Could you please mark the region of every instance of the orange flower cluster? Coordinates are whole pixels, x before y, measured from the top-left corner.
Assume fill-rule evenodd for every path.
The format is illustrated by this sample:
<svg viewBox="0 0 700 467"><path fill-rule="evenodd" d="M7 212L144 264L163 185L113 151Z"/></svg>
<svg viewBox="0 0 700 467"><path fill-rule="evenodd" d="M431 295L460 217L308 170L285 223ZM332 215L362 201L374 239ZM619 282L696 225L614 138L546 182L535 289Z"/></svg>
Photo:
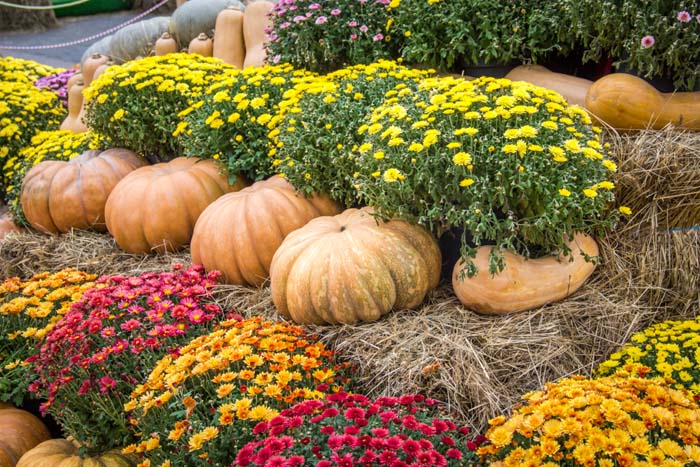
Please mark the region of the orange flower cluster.
<svg viewBox="0 0 700 467"><path fill-rule="evenodd" d="M140 465L194 465L211 462L217 465L227 465L235 456L236 451L252 438L254 425L261 421L267 421L278 415L279 411L300 401L323 398L328 391L336 392L342 389L342 365L334 364L332 352L306 335L301 327L283 323L273 323L257 318L223 321L213 333L196 338L174 355L167 355L157 363L145 384L137 386L125 408L131 414L131 423L137 426L142 435L142 441L124 449L128 453L144 453L146 460Z"/></svg>

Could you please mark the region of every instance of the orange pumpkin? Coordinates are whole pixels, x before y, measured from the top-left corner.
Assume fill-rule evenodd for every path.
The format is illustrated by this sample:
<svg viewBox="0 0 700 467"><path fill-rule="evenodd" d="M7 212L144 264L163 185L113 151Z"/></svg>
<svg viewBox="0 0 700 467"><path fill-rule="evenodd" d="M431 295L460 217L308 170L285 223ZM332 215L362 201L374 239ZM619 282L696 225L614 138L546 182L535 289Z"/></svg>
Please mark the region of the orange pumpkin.
<svg viewBox="0 0 700 467"><path fill-rule="evenodd" d="M482 314L502 314L530 310L563 299L579 289L593 272L596 266L594 262L587 262L582 253L592 256L597 256L599 252L597 244L593 238L584 234L578 234L567 244L571 250L571 256L561 257L550 256L536 259L528 259L523 256L504 250L505 270L493 276L489 272L489 256L492 246L482 246L477 248L476 256L473 260L478 269L476 276L460 278L461 272L464 267L464 261L458 261L453 270L452 284L455 292L460 301L465 307Z"/></svg>
<svg viewBox="0 0 700 467"><path fill-rule="evenodd" d="M201 33L189 43L188 53L193 54L198 54L205 57L211 57L213 48L213 42L211 38L205 33Z"/></svg>
<svg viewBox="0 0 700 467"><path fill-rule="evenodd" d="M89 456L81 457L79 451L79 447L76 443L63 439L53 439L43 442L24 454L17 464L17 467L134 467L138 463L130 456L123 454L118 450L114 450L92 457Z"/></svg>
<svg viewBox="0 0 700 467"><path fill-rule="evenodd" d="M189 244L196 221L203 210L216 199L225 193L242 189L246 184L242 177L237 177L234 185L229 185L226 175L221 173L220 167L214 161L180 157L168 162L140 168L130 173L119 182L110 195L105 206L105 215L107 227L120 247L130 253L140 253L173 251Z"/></svg>
<svg viewBox="0 0 700 467"><path fill-rule="evenodd" d="M289 233L303 226L314 217L334 215L340 212L340 207L328 198L317 196L309 198L297 194L291 184L277 175L234 193L225 194L206 208L197 221L191 241L192 262L202 264L207 270L220 270L226 283L258 286L262 284L268 276L273 255Z"/></svg>
<svg viewBox="0 0 700 467"><path fill-rule="evenodd" d="M243 30L243 20L244 14L241 6L230 6L219 12L216 19L213 49L213 56L221 60L238 68L243 68L246 51L245 46Z"/></svg>
<svg viewBox="0 0 700 467"><path fill-rule="evenodd" d="M266 57L266 51L265 46L267 39L265 28L272 28L272 20L269 15L275 4L267 1L257 1L248 5L245 10L243 20L243 32L245 44L245 59L243 65L244 69L250 66L260 67L265 65Z"/></svg>
<svg viewBox="0 0 700 467"><path fill-rule="evenodd" d="M590 88L586 96L586 109L600 120L619 130L636 129L661 129L669 124L682 128L693 130L700 130L700 92L690 92L662 93L642 79L633 75L622 73L614 73L597 80Z"/></svg>
<svg viewBox="0 0 700 467"><path fill-rule="evenodd" d="M515 68L508 73L505 78L515 81L523 81L555 91L563 96L569 104L574 104L583 107L585 106L586 93L593 83L593 81L561 73L551 71L544 66L536 65L523 65Z"/></svg>
<svg viewBox="0 0 700 467"><path fill-rule="evenodd" d="M20 199L23 211L29 223L38 230L49 233L64 233L74 229L92 229L100 231L106 231L104 210L106 201L111 191L124 176L136 168L143 166L145 162L132 151L114 148L105 151L89 150L68 161L44 161L31 168L24 179Z"/></svg>
<svg viewBox="0 0 700 467"><path fill-rule="evenodd" d="M164 32L161 36L156 42L154 48L154 55L159 56L165 55L171 53L176 53L178 50L177 42L175 40L168 32Z"/></svg>
<svg viewBox="0 0 700 467"><path fill-rule="evenodd" d="M72 131L75 133L82 133L88 131L88 128L83 121L82 117L84 113L83 98L83 94L82 93L85 87L85 83L82 77L82 74L77 73L72 76L79 76L70 85L68 92L68 114L60 126L60 130L65 130Z"/></svg>
<svg viewBox="0 0 700 467"><path fill-rule="evenodd" d="M369 208L347 210L335 216L317 217L301 228L290 233L274 255L270 269L272 299L280 314L300 324L344 323L351 324L361 321L375 321L392 309L414 308L422 302L428 291L436 287L440 279L441 256L438 244L430 233L422 228L397 219L387 222L376 221Z"/></svg>
<svg viewBox="0 0 700 467"><path fill-rule="evenodd" d="M29 412L17 408L8 404L0 403L0 467L14 467L25 452L42 442L50 438L50 434L47 428L41 420Z"/></svg>

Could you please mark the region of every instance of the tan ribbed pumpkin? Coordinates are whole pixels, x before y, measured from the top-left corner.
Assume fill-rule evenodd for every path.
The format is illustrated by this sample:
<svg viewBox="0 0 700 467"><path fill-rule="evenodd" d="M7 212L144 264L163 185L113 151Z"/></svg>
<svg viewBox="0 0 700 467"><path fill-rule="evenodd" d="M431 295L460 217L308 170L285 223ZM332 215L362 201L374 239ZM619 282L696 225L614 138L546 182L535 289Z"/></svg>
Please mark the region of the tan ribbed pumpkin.
<svg viewBox="0 0 700 467"><path fill-rule="evenodd" d="M44 161L31 168L24 178L20 200L23 211L29 223L38 230L49 233L65 233L72 229L93 229L99 231L106 231L105 218L105 204L111 191L124 176L135 169L145 165L145 161L130 150L115 148L103 151L89 150L68 161Z"/></svg>
<svg viewBox="0 0 700 467"><path fill-rule="evenodd" d="M17 408L9 404L0 403L0 467L14 467L22 456L28 451L40 443L50 438L50 433L42 421L31 413Z"/></svg>
<svg viewBox="0 0 700 467"><path fill-rule="evenodd" d="M328 198L317 196L309 198L297 194L291 184L277 175L234 193L226 194L207 207L197 221L191 243L192 261L204 265L206 270L220 270L226 283L259 286L267 279L272 258L286 236L316 217L333 215L340 212L340 207Z"/></svg>
<svg viewBox="0 0 700 467"><path fill-rule="evenodd" d="M599 252L598 245L592 237L584 234L578 234L568 244L572 255L560 258L552 256L535 259L528 259L523 256L504 250L505 270L493 276L489 273L489 256L492 246L482 246L477 248L476 256L473 260L478 269L476 276L459 278L464 265L463 261L458 261L454 268L452 282L454 291L463 305L471 310L484 314L503 314L530 310L563 299L579 289L593 272L596 266L594 262L587 262L581 252L595 258Z"/></svg>
<svg viewBox="0 0 700 467"><path fill-rule="evenodd" d="M76 443L63 439L52 439L43 442L32 449L25 453L17 464L17 467L133 467L138 464L132 457L120 453L120 450L114 450L98 455L81 457L79 451L79 447Z"/></svg>
<svg viewBox="0 0 700 467"><path fill-rule="evenodd" d="M227 192L238 191L247 185L241 177L237 177L234 185L229 185L227 176L221 173L221 168L212 161L181 157L168 162L140 168L127 175L114 189L107 200L105 211L107 228L121 248L130 253L139 253L173 251L189 244L196 221L203 210L216 199Z"/></svg>
<svg viewBox="0 0 700 467"><path fill-rule="evenodd" d="M427 292L437 286L440 277L441 255L437 243L431 234L423 228L398 220L378 223L369 208L349 209L338 215L319 217L287 236L273 257L270 270L272 299L280 314L301 324L345 323L352 324L361 321L375 321L392 309L414 308L422 302Z"/></svg>

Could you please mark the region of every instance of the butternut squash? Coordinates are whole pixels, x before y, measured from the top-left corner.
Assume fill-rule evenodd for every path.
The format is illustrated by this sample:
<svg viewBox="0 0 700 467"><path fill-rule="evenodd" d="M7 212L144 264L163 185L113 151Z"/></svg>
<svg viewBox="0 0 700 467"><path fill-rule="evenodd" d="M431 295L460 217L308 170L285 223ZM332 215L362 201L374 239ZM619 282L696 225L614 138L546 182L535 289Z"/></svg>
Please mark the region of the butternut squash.
<svg viewBox="0 0 700 467"><path fill-rule="evenodd" d="M212 57L213 44L212 39L205 33L201 33L190 42L188 49L188 53L193 54L197 54L201 55L205 57Z"/></svg>
<svg viewBox="0 0 700 467"><path fill-rule="evenodd" d="M596 267L595 263L586 261L582 252L590 256L598 256L599 250L596 242L590 235L578 234L567 244L571 250L571 256L559 257L551 256L535 259L529 259L508 251L503 252L506 266L502 272L493 276L488 272L489 257L491 246L479 246L474 261L478 269L476 276L460 278L460 273L465 264L462 260L458 261L453 270L452 279L453 288L461 303L469 309L482 314L495 315L530 310L563 299L579 289L593 272Z"/></svg>
<svg viewBox="0 0 700 467"><path fill-rule="evenodd" d="M222 60L227 63L240 69L244 67L244 62L246 53L243 29L244 27L244 14L241 8L237 6L230 6L220 11L216 19L214 38L213 51L213 56Z"/></svg>
<svg viewBox="0 0 700 467"><path fill-rule="evenodd" d="M554 72L543 66L537 65L523 65L515 68L508 73L505 78L515 81L524 81L539 86L556 91L566 99L568 103L578 105L584 108L585 104L586 93L594 81L561 73Z"/></svg>
<svg viewBox="0 0 700 467"><path fill-rule="evenodd" d="M609 125L619 130L660 129L669 124L682 128L692 130L700 130L700 92L690 92L662 93L642 79L633 75L624 73L613 73L598 80L591 86L586 97L586 108L595 116Z"/></svg>
<svg viewBox="0 0 700 467"><path fill-rule="evenodd" d="M266 29L272 29L272 19L269 14L274 6L274 3L267 1L259 1L250 4L246 7L243 18L243 31L245 47L245 58L243 66L245 69L249 66L260 67L265 65L266 57L266 50L265 46L267 39Z"/></svg>
<svg viewBox="0 0 700 467"><path fill-rule="evenodd" d="M169 53L176 53L178 50L178 46L175 40L168 32L164 32L161 36L156 42L154 48L154 55L159 56L165 55Z"/></svg>
<svg viewBox="0 0 700 467"><path fill-rule="evenodd" d="M106 62L97 67L97 68L94 73L93 77L93 81L99 77L107 68L115 64L114 63L111 59Z"/></svg>
<svg viewBox="0 0 700 467"><path fill-rule="evenodd" d="M99 66L109 61L109 57L98 53L93 53L81 66L81 72L83 76L84 84L87 88L94 78L95 72Z"/></svg>
<svg viewBox="0 0 700 467"><path fill-rule="evenodd" d="M68 92L68 115L60 125L60 130L67 130L72 131L75 133L82 133L89 130L81 118L84 114L83 95L82 93L85 86L82 76L80 79L75 81Z"/></svg>

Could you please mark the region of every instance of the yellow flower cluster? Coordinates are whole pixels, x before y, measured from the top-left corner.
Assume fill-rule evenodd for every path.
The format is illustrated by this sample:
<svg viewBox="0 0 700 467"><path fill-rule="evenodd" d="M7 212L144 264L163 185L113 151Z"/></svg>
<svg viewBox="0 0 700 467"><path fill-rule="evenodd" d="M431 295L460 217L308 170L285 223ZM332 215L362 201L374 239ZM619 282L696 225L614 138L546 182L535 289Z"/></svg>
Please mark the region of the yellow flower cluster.
<svg viewBox="0 0 700 467"><path fill-rule="evenodd" d="M5 175L9 180L6 190L8 204L16 221L22 224L24 219L19 202L22 181L25 175L32 167L45 160L69 160L89 149L98 149L102 143L102 138L93 132L76 133L65 130L55 130L53 131L39 131L31 138L31 144L22 149L18 154L7 159L2 168Z"/></svg>
<svg viewBox="0 0 700 467"><path fill-rule="evenodd" d="M55 68L33 61L9 56L5 57L0 56L0 81L13 82L21 82L32 85L37 79L55 74L64 70L60 68Z"/></svg>
<svg viewBox="0 0 700 467"><path fill-rule="evenodd" d="M700 462L700 409L687 392L673 389L661 381L636 378L619 378L611 377L592 380L581 377L573 377L554 383L548 383L543 391L532 392L524 396L526 404L516 409L510 418L500 416L490 421L491 426L486 435L491 443L478 451L490 461L501 461L504 467L525 465L551 467L562 465L574 465L603 467L624 466L644 467L657 466L678 467Z"/></svg>
<svg viewBox="0 0 700 467"><path fill-rule="evenodd" d="M201 96L206 88L224 73L236 70L218 59L194 54L176 53L129 61L123 64L109 67L84 91L87 123L89 127L109 138L115 146L127 148L145 156L149 160L168 160L183 154L183 150L171 136L178 121L178 113Z"/></svg>
<svg viewBox="0 0 700 467"><path fill-rule="evenodd" d="M80 298L85 291L93 287L96 276L72 269L66 269L53 274L46 272L38 274L26 281L13 277L0 284L0 343L7 338L10 354L20 358L3 362L2 369L11 370L20 365L26 365L23 361L35 346L27 344L25 340L42 340L55 324L70 308L71 304ZM20 354L15 354L14 350L21 350ZM0 361L4 358L0 354Z"/></svg>
<svg viewBox="0 0 700 467"><path fill-rule="evenodd" d="M125 408L132 415L132 421L144 433L148 433L141 442L127 447L124 452L147 453L147 457L165 462L172 451L162 452L162 446L169 443L181 447L173 449L210 457L216 454L207 450L207 443L216 438L230 437L233 444L244 442L244 438L252 436L251 429L255 423L273 418L283 408L303 400L324 398L325 392L318 389L319 384L327 385L329 390L340 390L336 383L336 369L328 364L331 353L320 343L307 340L300 327L282 323L270 323L257 317L245 320L231 320L222 322L215 331L195 339L179 350L177 356L167 355L156 364L146 382L135 388Z"/></svg>
<svg viewBox="0 0 700 467"><path fill-rule="evenodd" d="M601 364L597 371L597 376L606 376L622 372L642 375L647 378L660 377L665 378L674 387L678 389L687 389L696 394L700 394L700 319L681 321L667 321L656 324L639 332L632 336L629 343L622 347L620 351L612 354L609 359Z"/></svg>

